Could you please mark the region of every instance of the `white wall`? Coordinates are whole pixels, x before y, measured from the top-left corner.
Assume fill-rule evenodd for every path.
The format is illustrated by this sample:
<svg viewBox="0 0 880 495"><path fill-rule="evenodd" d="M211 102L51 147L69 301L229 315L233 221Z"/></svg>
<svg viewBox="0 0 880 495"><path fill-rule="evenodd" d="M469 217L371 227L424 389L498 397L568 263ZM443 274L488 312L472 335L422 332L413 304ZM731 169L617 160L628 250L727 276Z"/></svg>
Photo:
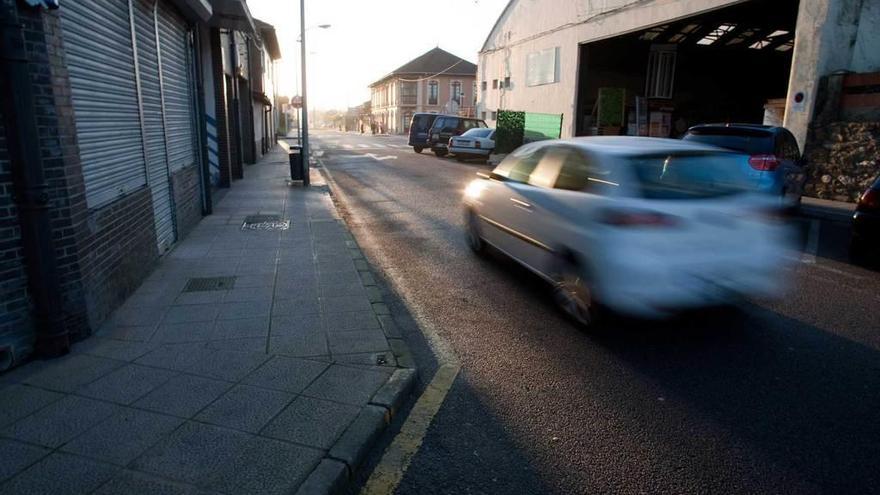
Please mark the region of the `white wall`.
<svg viewBox="0 0 880 495"><path fill-rule="evenodd" d="M853 48L853 54L850 69L855 72L880 72L880 1L874 0L862 0L862 7L860 16L856 42Z"/></svg>

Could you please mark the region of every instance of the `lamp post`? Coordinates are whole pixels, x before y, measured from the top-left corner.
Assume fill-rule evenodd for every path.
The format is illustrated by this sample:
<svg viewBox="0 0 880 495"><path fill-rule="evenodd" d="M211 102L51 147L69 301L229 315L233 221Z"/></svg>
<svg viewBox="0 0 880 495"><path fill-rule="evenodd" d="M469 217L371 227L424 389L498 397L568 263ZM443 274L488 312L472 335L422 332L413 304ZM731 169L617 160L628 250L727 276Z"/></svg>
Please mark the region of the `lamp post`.
<svg viewBox="0 0 880 495"><path fill-rule="evenodd" d="M301 124L302 128L301 137L301 151L304 162L304 179L307 184L310 164L309 159L308 124L307 80L306 65L306 54L307 56L306 41L305 10L304 8L305 0L301 0L300 5L301 15L300 19L301 29L300 41L301 45L301 66L302 88L301 100L302 105L301 112ZM322 29L330 28L329 23L316 26Z"/></svg>

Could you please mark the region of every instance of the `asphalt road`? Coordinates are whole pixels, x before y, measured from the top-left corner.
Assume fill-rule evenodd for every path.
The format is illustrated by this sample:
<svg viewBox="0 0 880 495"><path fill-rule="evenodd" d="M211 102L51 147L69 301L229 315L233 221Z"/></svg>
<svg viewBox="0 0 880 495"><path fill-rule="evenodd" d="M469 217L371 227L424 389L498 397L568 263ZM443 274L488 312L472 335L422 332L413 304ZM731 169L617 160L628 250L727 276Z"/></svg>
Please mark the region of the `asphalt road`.
<svg viewBox="0 0 880 495"><path fill-rule="evenodd" d="M406 303L415 320L405 325L424 379L429 379L439 359L426 343L436 333L461 363L461 371L397 489L400 494L451 493L860 493L880 491L880 273L848 264L841 242L846 227L819 225L820 239L791 274L792 288L781 301L750 301L742 313L703 312L664 322L645 322L614 318L598 331L584 334L559 316L542 282L500 257L479 258L470 253L462 237L461 191L483 165L459 163L406 149L404 138L321 132L312 137L324 166L331 172L350 225L370 258Z"/></svg>

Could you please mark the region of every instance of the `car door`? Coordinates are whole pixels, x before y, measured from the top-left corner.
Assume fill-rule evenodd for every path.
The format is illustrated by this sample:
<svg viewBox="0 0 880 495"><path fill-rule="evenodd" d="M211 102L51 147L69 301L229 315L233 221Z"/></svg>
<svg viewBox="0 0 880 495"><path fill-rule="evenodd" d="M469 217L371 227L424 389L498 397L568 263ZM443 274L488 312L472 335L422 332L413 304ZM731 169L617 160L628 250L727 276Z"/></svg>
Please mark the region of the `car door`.
<svg viewBox="0 0 880 495"><path fill-rule="evenodd" d="M525 264L529 256L529 243L525 242L526 236L514 227L526 224L531 212L531 204L523 198L524 190L534 186L527 185L530 177L545 153L544 148L533 144L522 147L507 157L492 173L492 179L481 196L480 216L483 237L490 243L510 256Z"/></svg>

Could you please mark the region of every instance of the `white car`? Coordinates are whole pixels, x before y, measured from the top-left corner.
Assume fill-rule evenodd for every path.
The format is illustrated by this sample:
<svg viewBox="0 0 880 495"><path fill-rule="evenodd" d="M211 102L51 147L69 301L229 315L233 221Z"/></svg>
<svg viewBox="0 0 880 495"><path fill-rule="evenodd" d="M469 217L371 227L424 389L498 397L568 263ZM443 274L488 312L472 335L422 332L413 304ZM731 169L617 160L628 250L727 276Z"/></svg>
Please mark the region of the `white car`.
<svg viewBox="0 0 880 495"><path fill-rule="evenodd" d="M448 149L449 153L453 154L458 161L463 161L470 158L478 158L487 161L491 153L494 151L495 145L494 139L495 135L495 130L490 128L472 128L460 135L451 137L448 143Z"/></svg>
<svg viewBox="0 0 880 495"><path fill-rule="evenodd" d="M793 234L780 216L778 202L771 196L756 191L739 164L749 156L701 144L665 139L630 137L588 137L526 144L505 158L491 174L469 183L464 197L467 238L472 250L482 251L488 243L553 284L556 303L577 322L587 327L594 319L598 303L617 312L645 317L662 317L684 309L728 304L744 296L771 297L783 288L783 271L791 258L788 252Z"/></svg>

